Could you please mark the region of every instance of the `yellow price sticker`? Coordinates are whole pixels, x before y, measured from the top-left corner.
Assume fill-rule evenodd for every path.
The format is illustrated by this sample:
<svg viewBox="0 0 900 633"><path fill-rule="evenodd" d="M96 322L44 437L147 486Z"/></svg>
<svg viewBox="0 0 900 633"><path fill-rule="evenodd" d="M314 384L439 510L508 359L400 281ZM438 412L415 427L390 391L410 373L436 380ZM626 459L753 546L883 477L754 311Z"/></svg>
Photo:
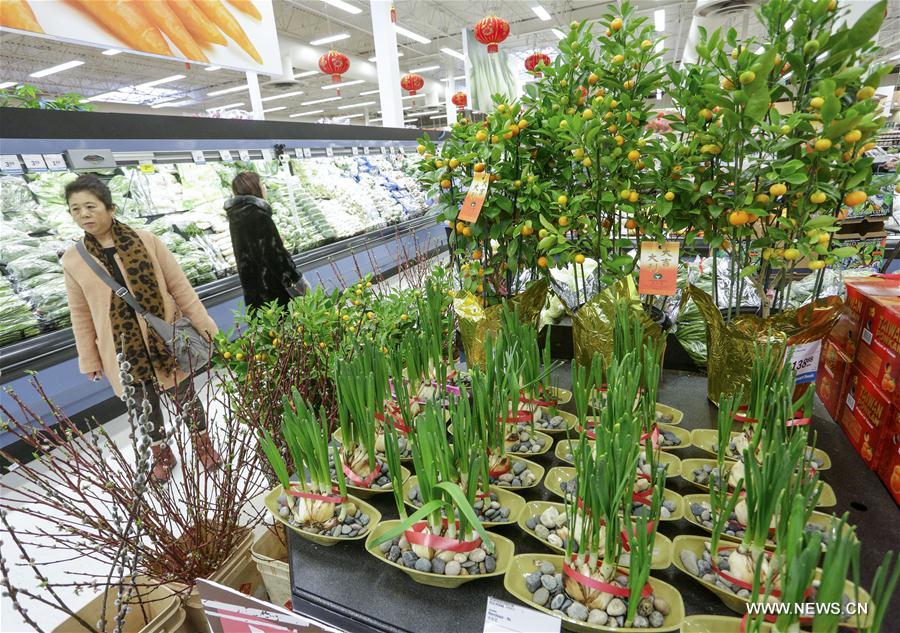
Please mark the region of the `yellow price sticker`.
<svg viewBox="0 0 900 633"><path fill-rule="evenodd" d="M140 163L140 170L142 173L149 174L155 173L155 168L154 164L150 163Z"/></svg>

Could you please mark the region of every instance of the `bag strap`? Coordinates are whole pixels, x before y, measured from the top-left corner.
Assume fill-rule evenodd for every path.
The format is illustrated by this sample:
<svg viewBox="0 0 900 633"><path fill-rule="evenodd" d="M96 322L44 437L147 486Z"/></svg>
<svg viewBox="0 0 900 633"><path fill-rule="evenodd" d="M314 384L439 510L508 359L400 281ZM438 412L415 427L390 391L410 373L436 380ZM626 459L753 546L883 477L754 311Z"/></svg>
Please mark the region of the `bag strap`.
<svg viewBox="0 0 900 633"><path fill-rule="evenodd" d="M95 274L108 286L113 290L113 292L129 305L139 316L145 316L147 312L130 292L127 288L121 285L109 274L107 270L98 263L88 251L83 240L76 241L76 248L78 252Z"/></svg>

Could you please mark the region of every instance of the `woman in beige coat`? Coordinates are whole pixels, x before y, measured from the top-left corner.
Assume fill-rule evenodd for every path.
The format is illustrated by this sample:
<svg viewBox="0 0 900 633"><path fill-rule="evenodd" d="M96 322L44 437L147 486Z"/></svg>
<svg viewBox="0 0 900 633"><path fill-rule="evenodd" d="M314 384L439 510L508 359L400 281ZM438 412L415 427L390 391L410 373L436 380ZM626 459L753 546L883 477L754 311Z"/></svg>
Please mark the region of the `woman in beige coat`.
<svg viewBox="0 0 900 633"><path fill-rule="evenodd" d="M166 443L160 396L164 394L172 398L192 427L195 450L205 468L215 468L221 461L210 441L206 428L206 417L189 376L179 371L163 340L121 298L114 296L109 286L93 272L73 245L66 251L61 260L64 271L71 317L81 372L98 381L105 374L117 396L123 393L116 357L121 350L130 364L138 402L145 397L151 405L153 479L166 482L175 463L174 453ZM213 337L217 328L172 254L156 235L146 231L133 229L115 219L115 208L108 187L94 175L82 175L66 187L65 196L74 221L85 231L84 242L88 250L120 285L125 286L144 308L171 323L182 315L186 316L197 330Z"/></svg>

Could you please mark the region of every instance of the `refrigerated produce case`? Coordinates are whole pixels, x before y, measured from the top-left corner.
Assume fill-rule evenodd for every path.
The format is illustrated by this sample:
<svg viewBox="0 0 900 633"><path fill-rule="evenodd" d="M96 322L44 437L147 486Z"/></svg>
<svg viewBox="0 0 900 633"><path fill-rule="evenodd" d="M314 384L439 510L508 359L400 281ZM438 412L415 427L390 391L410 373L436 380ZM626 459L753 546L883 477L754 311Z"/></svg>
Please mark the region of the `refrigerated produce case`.
<svg viewBox="0 0 900 633"><path fill-rule="evenodd" d="M4 164L0 184L0 382L24 394L29 371L38 371L53 401L71 415L104 407L112 393L104 383L85 385L85 377L78 375L59 254L82 234L69 216L63 197L64 186L82 172L95 173L109 184L121 220L156 233L170 248L220 327L230 328L241 296L223 204L230 194L230 181L241 170L257 171L266 185L273 214L286 246L294 252L299 267L312 282L336 285L338 276L349 282L368 271L388 274L415 252L440 250L445 244L442 229L428 214L427 200L415 179L417 130L135 115L35 111L1 109ZM13 439L0 435L0 448ZM43 414L39 402L29 401Z"/></svg>

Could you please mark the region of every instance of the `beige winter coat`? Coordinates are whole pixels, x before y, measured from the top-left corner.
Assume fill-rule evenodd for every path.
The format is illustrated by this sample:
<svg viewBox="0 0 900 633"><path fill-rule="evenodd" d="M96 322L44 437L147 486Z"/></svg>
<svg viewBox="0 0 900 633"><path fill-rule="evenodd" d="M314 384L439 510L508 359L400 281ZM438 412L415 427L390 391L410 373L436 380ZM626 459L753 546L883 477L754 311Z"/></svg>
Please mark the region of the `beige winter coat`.
<svg viewBox="0 0 900 633"><path fill-rule="evenodd" d="M117 348L113 339L110 311L112 291L90 268L73 245L64 254L61 261L64 270L73 331L75 338L81 373L86 374L102 370L117 395L122 393L116 360ZM172 254L157 236L147 231L136 229L138 235L145 244L154 267L164 304L164 319L171 323L182 315L187 316L197 330L211 336L218 332L217 328ZM156 374L160 385L166 390L187 377L180 370L168 375L157 370ZM138 322L146 343L148 335L146 322L139 318ZM121 259L116 254L116 260L126 279Z"/></svg>

